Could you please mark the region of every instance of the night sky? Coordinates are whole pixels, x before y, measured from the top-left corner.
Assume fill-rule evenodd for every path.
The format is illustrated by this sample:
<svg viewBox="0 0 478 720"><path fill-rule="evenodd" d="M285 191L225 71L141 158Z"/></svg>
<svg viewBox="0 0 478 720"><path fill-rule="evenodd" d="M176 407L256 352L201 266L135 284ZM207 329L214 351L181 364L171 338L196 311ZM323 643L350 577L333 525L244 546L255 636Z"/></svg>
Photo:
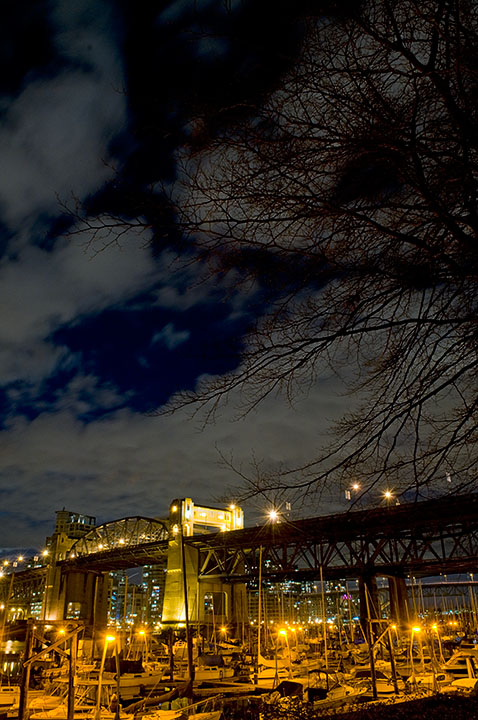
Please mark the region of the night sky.
<svg viewBox="0 0 478 720"><path fill-rule="evenodd" d="M246 469L253 456L270 468L280 463L299 463L313 451L343 404L332 379L324 377L292 408L282 399L269 398L257 411L238 421L233 396L212 425L202 428L200 419L181 412L169 418L155 414L177 391L193 389L201 375L217 375L236 369L245 335L265 302L260 282L248 291L236 291L228 277L203 282L197 263L185 269L170 263L179 240L171 229L161 244L156 239L167 222L161 202L146 204L152 182L169 182L175 178L175 154L184 140L188 121L199 109L213 124L229 122L220 107L254 101L272 90L296 55L301 41L300 3L285 3L184 0L150 3L91 0L31 0L23 5L9 0L3 2L0 148L2 161L0 188L1 307L0 366L1 449L0 458L0 547L40 547L54 526L55 510L64 508L97 516L98 523L128 515L164 516L173 497L191 496L196 503L215 504L224 494L233 497L238 478L220 462L219 452ZM78 204L89 209L90 222L112 211L134 219L140 208L149 230L126 232L116 244L107 234L91 243L68 212ZM346 507L338 494L336 504L314 508L317 513ZM258 519L257 510L246 507L246 525Z"/></svg>

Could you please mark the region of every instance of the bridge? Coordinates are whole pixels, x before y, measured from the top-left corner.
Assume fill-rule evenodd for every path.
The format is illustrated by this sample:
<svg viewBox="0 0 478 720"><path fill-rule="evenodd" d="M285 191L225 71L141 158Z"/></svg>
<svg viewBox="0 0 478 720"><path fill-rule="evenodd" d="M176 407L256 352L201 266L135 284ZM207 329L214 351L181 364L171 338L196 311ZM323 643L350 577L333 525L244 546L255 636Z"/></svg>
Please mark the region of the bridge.
<svg viewBox="0 0 478 720"><path fill-rule="evenodd" d="M172 501L168 521L145 518L124 518L92 529L66 551L60 552L47 566L15 574L11 597L44 586L43 615L45 619L67 617L72 608L89 622L98 623L105 618L108 572L147 565L163 564L167 574L163 607L163 621L174 625L185 621L185 597L196 598L189 606L188 617L201 623L205 594L217 598L216 618L219 622L244 619L246 585L258 588L260 582L359 579L362 601L367 591L373 602L376 597L376 576L389 577L391 612L403 620L407 611L406 576L422 577L476 571L478 567L478 492L405 505L384 507L293 521L284 518L258 527L240 529L237 511L199 508L197 515L205 515L204 525L218 532L193 532L194 504L188 499Z"/></svg>
<svg viewBox="0 0 478 720"><path fill-rule="evenodd" d="M322 574L325 579L356 578L361 575L405 576L409 574L419 577L474 571L478 563L478 494L468 494L397 506L393 506L294 521L284 520L277 524L269 523L259 528L251 528L232 533L192 538L188 542L196 546L203 557L200 576L215 575L235 581L257 575L262 565L262 577L277 581L286 579L315 580Z"/></svg>

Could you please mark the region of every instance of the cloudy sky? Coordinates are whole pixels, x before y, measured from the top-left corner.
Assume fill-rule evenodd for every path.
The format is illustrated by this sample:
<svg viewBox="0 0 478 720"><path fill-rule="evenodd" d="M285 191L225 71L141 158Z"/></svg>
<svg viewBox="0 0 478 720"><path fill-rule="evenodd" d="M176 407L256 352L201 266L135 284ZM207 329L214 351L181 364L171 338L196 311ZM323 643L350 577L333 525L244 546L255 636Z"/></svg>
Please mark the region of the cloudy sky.
<svg viewBox="0 0 478 720"><path fill-rule="evenodd" d="M226 280L216 284L197 282L194 266L188 271L172 268L169 249L159 250L152 241L153 230L137 233L133 229L114 244L108 234L91 243L64 209L85 202L94 221L109 211L128 213L128 204L138 205L151 182L174 179L176 151L192 105L199 102L206 108L256 95L273 84L285 56L292 56L299 41L297 28L285 12L280 19L251 2L195 1L133 3L126 0L35 0L22 6L7 0L0 47L3 64L0 139L2 170L0 178L0 308L1 451L0 456L0 547L40 547L53 528L56 510L63 508L96 516L99 522L136 514L151 516L165 514L171 498L190 496L198 503L215 503L218 497L234 490L237 477L220 463L219 451L246 466L252 455L268 464L299 461L315 447L328 419L336 415L341 402L327 378L320 379L312 392L292 409L283 401L271 399L247 419L236 422L233 398L214 423L203 429L183 412L168 418L153 414L177 391L193 388L203 374L220 374L234 368L243 335L252 319L252 298L231 293Z"/></svg>

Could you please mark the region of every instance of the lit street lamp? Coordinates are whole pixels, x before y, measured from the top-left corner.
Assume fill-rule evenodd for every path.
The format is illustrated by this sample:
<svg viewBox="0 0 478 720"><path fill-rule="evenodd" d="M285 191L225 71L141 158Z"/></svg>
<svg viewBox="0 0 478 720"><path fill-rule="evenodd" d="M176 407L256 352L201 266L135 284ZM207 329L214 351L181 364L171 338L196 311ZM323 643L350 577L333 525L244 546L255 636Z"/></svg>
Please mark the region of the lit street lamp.
<svg viewBox="0 0 478 720"><path fill-rule="evenodd" d="M283 629L280 629L278 634L283 637L285 637L286 646L287 650L288 657L289 673L289 677L292 678L291 657L289 644L288 639L288 634L286 628L281 628ZM277 658L277 653L276 656Z"/></svg>
<svg viewBox="0 0 478 720"><path fill-rule="evenodd" d="M432 629L436 631L437 636L439 649L440 659L440 660L443 664L445 661L443 654L441 640L438 626L433 624Z"/></svg>
<svg viewBox="0 0 478 720"><path fill-rule="evenodd" d="M102 681L106 656L107 651L107 647L110 642L115 642L116 638L113 636L107 635L105 637L101 661L99 670L97 692L96 703L95 720L100 720L101 712L100 705L101 699L101 695Z"/></svg>
<svg viewBox="0 0 478 720"><path fill-rule="evenodd" d="M388 501L390 501L392 498L392 492L389 490L388 490L384 492L384 498Z"/></svg>

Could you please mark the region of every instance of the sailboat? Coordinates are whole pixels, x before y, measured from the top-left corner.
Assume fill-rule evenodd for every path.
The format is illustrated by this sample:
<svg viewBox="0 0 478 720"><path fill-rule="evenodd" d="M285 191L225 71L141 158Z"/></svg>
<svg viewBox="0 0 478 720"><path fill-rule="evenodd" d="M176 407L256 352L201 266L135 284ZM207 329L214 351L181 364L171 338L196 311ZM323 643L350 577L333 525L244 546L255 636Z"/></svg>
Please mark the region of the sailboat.
<svg viewBox="0 0 478 720"><path fill-rule="evenodd" d="M116 694L117 681L102 679L101 687L96 679L78 679L77 683L74 701L74 711L73 720L114 720L118 715L118 700ZM35 711L30 714L29 720L68 720L68 701L65 697L60 703L53 708ZM100 696L98 699L98 691L100 687Z"/></svg>
<svg viewBox="0 0 478 720"><path fill-rule="evenodd" d="M201 706L205 706L207 704L211 705L216 698L204 699L196 703L189 704L187 698L183 697L168 703L162 703L161 707L145 712L142 716L142 720L174 720L181 718L189 720L219 720L222 714L222 709L212 709L200 711Z"/></svg>
<svg viewBox="0 0 478 720"><path fill-rule="evenodd" d="M0 709L1 711L10 709L18 705L20 696L20 690L19 686L11 685L0 685Z"/></svg>

